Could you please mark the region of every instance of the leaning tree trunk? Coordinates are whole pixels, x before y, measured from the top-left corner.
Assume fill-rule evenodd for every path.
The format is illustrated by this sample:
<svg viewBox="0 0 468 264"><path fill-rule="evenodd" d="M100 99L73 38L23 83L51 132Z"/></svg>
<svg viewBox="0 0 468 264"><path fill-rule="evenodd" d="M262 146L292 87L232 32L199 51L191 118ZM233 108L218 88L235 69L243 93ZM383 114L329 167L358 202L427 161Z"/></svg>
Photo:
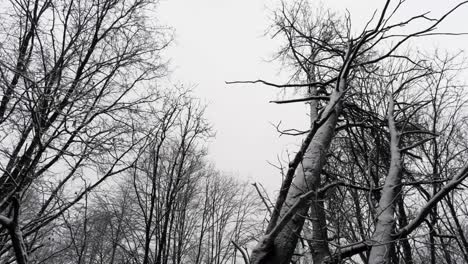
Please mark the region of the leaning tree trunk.
<svg viewBox="0 0 468 264"><path fill-rule="evenodd" d="M304 221L309 209L310 205L307 201L316 199L314 191L317 189L323 165L324 165L331 141L334 135L338 117L341 111L341 101L344 88L346 84L344 80L341 80L339 89L335 90L330 97L330 101L320 116L318 121L314 122L315 126L319 125L303 157L302 162L296 169L296 173L279 214L279 221L276 227L263 238L252 252L250 260L250 264L289 264L296 247L297 242L303 227Z"/></svg>
<svg viewBox="0 0 468 264"><path fill-rule="evenodd" d="M320 127L311 143L307 152L304 157L302 164L298 169L281 212L280 218L289 211L291 205L295 204L296 200L302 195L317 188L320 178L321 171L324 164L331 140L333 136L337 120L337 114L333 113L325 123ZM309 204L303 204L292 218L278 235L274 241L268 261L263 263L280 264L288 264L293 254L305 220L304 216L308 214ZM318 206L316 202L313 206ZM315 196L312 200L316 200Z"/></svg>

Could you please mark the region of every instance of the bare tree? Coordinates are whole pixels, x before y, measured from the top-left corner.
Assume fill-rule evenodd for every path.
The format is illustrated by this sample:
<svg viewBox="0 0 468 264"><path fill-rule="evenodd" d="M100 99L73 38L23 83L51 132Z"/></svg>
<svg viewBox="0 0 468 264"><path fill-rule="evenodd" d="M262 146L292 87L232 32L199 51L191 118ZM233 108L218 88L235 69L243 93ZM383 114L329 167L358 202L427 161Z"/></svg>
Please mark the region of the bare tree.
<svg viewBox="0 0 468 264"><path fill-rule="evenodd" d="M467 167L456 167L457 173L450 176L450 180L430 196L412 220L405 216L404 193L402 174L412 167L408 163L419 156L411 151L434 139L438 135L420 124L414 118L427 104L423 95L422 79L435 77L439 72L424 59L400 50L403 45L416 38L431 35L445 35L434 31L447 16L467 2L461 2L438 18L432 18L423 13L395 23L391 20L404 4L403 1L387 1L380 12L376 12L360 34L352 35L349 15L342 20L330 12L314 12L303 0L290 6L283 4L275 19L275 37L280 33L284 36L286 44L280 55L293 69L293 77L288 84L276 84L261 80L230 83L252 83L257 82L280 88L307 88L306 97L274 102L282 103L311 102L311 128L307 132L301 146L287 168L269 224L250 258L250 263L289 263L292 259L302 233L305 220L310 221L311 231L307 237L314 262L319 263L342 260L358 254L367 262L374 263L389 263L397 258L394 253L395 241L407 241L406 237L416 230L437 204L467 177ZM370 155L365 159L360 158L368 153L358 155L360 159L340 157L340 153L346 154L350 153L347 149L336 147L334 143L341 140L340 132L354 130L354 140L365 140L374 138L379 145L361 144L373 147L381 160L375 164ZM343 174L350 172L330 169L335 174L327 174L326 168L335 166L333 159L343 163L347 160L351 163L347 168L363 172L365 186ZM361 223L353 223L349 219L349 208L343 206L349 190L355 190L352 199L355 211L361 219ZM363 206L358 192L368 192L368 204ZM400 28L410 28L413 24L420 27L409 33L402 34ZM337 224L331 228L327 221L326 215L337 216L328 220ZM350 232L343 232L343 225L352 227ZM398 213L400 227L396 229L396 217ZM349 116L354 116L355 123L350 123ZM408 249L408 243L402 242L403 247ZM379 165L373 172L373 164ZM341 244L349 239L349 245ZM375 107L367 108L369 102ZM368 219L366 224L362 223L364 219ZM366 134L355 134L360 131ZM367 209L367 215L362 214Z"/></svg>
<svg viewBox="0 0 468 264"><path fill-rule="evenodd" d="M149 104L158 99L157 91L144 83L164 74L164 65L157 54L168 44L162 33L158 32L145 21L145 9L153 5L153 1L140 0L130 1L59 1L37 0L33 1L11 1L5 6L6 12L2 17L2 44L0 50L1 97L0 108L1 168L0 185L0 212L2 223L0 251L2 261L8 259L8 249L13 247L18 263L28 263L27 256L36 246L38 232L61 215L109 177L132 167L135 147L143 143L145 129L141 130L143 123L139 123ZM21 218L23 198L36 191L40 192L33 207L28 208L28 218Z"/></svg>
<svg viewBox="0 0 468 264"><path fill-rule="evenodd" d="M171 258L169 254L172 242L171 231L178 226L175 220L177 209L183 201L183 196L193 192L193 183L197 181L197 176L202 167L203 150L199 146L200 141L210 136L210 128L203 116L204 107L199 105L195 100L188 97L183 93L175 98L170 98L164 103L163 110L158 118L157 125L151 138L147 153L143 155L133 173L135 194L137 198L139 207L144 218L145 232L145 241L143 263L166 263ZM182 217L181 222L185 221L185 215L177 215Z"/></svg>

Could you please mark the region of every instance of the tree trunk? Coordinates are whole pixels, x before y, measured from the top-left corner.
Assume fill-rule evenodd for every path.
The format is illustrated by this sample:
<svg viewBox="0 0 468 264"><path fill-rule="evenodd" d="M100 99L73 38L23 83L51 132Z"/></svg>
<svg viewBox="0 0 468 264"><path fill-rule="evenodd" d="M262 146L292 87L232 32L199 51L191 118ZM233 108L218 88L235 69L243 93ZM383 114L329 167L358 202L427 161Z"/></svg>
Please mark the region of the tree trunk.
<svg viewBox="0 0 468 264"><path fill-rule="evenodd" d="M323 263L324 260L330 256L330 253L327 240L327 235L326 216L324 208L324 203L321 197L313 197L311 203L309 215L312 223L312 239L309 243L314 264L317 263Z"/></svg>
<svg viewBox="0 0 468 264"><path fill-rule="evenodd" d="M372 240L373 244L370 252L369 261L370 264L385 264L390 263L391 255L393 249L394 241L393 243L392 233L395 227L395 206L394 201L396 201L398 190L401 180L401 155L399 147L399 135L395 125L394 114L393 116L394 103L392 97L390 100L388 114L388 120L391 140L390 143L391 158L390 167L382 190L382 194L379 203L379 207L377 211L377 221Z"/></svg>
<svg viewBox="0 0 468 264"><path fill-rule="evenodd" d="M292 183L285 202L281 210L280 219L288 212L292 205L296 203L299 197L304 194L313 190L319 181L322 168L325 162L327 153L335 130L338 115L341 108L339 100L335 97L337 103L335 108L328 118L317 131L312 140L308 149L310 150L305 153L302 164L297 168L295 177ZM260 263L283 264L289 264L294 251L305 220L303 216L307 215L310 204L305 203L300 206L292 218L279 233L275 238L271 245L266 244L257 246L252 253L251 260L251 264Z"/></svg>
<svg viewBox="0 0 468 264"><path fill-rule="evenodd" d="M312 197L309 213L309 217L312 227L310 240L308 244L311 252L313 263L322 263L326 257L330 257L330 252L328 246L327 239L328 233L327 235L326 216L324 206L323 197L322 197L316 195ZM314 160L309 160L309 156L306 154L302 165L305 178L313 181L311 185L309 185L315 192L322 184L319 171L316 176L310 173L314 171ZM318 116L318 100L314 100L310 102L310 114L311 128L317 120ZM316 96L317 92L315 87L310 87L308 96ZM308 153L313 153L312 143L307 150ZM312 83L316 81L313 77L309 82ZM311 76L315 76L315 72L312 72Z"/></svg>

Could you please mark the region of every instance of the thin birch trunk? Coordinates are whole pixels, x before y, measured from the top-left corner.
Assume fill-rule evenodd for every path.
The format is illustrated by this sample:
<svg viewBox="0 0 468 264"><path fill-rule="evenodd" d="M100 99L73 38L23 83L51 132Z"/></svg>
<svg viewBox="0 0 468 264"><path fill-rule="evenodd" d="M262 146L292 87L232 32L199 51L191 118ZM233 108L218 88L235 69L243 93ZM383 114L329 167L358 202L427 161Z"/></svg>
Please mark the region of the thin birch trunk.
<svg viewBox="0 0 468 264"><path fill-rule="evenodd" d="M392 236L395 226L395 202L397 198L399 186L401 182L401 172L402 168L401 159L401 155L399 147L399 137L394 118L394 103L393 98L390 98L388 114L388 122L390 134L390 144L391 158L390 167L383 187L378 209L377 212L377 221L372 240L374 242L370 252L369 260L369 264L384 264L391 263L391 253L393 249L394 243Z"/></svg>

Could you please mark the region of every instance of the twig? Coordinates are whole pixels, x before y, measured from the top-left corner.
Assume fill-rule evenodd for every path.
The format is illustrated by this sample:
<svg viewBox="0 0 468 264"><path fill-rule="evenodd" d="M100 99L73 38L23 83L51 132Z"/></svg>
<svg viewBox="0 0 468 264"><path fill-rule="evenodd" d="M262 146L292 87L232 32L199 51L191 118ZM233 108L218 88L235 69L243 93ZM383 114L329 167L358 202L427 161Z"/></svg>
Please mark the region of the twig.
<svg viewBox="0 0 468 264"><path fill-rule="evenodd" d="M261 199L269 213L270 216L272 212L271 211L270 207L263 196L256 183L252 183L252 184L256 190Z"/></svg>
<svg viewBox="0 0 468 264"><path fill-rule="evenodd" d="M245 264L249 264L250 263L246 252L235 242L232 239L231 242L237 250L239 250L241 253Z"/></svg>

